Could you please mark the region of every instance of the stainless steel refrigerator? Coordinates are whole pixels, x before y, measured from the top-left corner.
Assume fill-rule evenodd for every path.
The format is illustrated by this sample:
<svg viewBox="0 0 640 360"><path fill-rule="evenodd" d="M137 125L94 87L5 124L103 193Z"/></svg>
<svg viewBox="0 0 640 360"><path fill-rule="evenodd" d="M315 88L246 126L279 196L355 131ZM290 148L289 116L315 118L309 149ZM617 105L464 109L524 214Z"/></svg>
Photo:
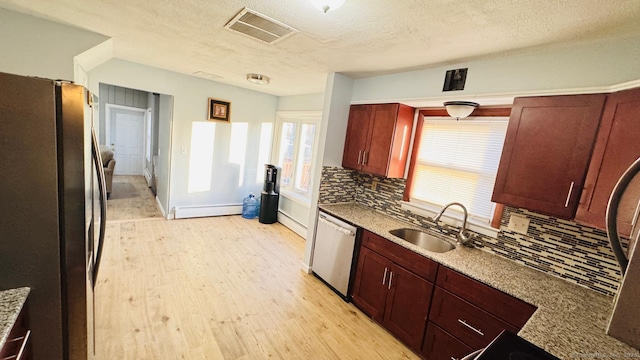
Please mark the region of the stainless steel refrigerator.
<svg viewBox="0 0 640 360"><path fill-rule="evenodd" d="M103 169L92 124L91 95L84 87L64 82L0 73L0 227L0 289L30 286L31 290L28 300L29 326L32 332L32 354L34 359L90 359L94 352L94 289L103 245L106 215L106 196Z"/></svg>
<svg viewBox="0 0 640 360"><path fill-rule="evenodd" d="M612 248L621 268L622 279L614 300L612 314L607 329L607 333L635 348L640 349L640 307L637 302L640 296L640 239L640 157L622 174L610 196L606 216L607 232ZM625 224L630 224L630 230L625 228ZM622 229L622 235L618 232Z"/></svg>

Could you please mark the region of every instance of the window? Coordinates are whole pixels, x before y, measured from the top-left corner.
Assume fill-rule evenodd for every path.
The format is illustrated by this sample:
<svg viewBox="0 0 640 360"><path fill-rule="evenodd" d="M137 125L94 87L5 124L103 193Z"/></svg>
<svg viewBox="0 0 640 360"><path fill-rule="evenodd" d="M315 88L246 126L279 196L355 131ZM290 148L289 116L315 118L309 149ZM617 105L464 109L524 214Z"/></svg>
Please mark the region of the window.
<svg viewBox="0 0 640 360"><path fill-rule="evenodd" d="M315 158L316 135L320 118L319 114L311 113L294 113L280 112L277 116L276 124L277 128L276 136L275 157L276 164L281 167L280 180L280 190L283 195L292 195L305 201L309 201L312 184L312 165Z"/></svg>
<svg viewBox="0 0 640 360"><path fill-rule="evenodd" d="M417 152L411 175L409 195L409 201L419 206L437 211L444 205L451 202L460 202L466 206L471 218L487 225L491 220L494 208L491 198L508 123L508 118L497 117L473 118L459 121L449 118L424 117L419 142L413 148ZM460 210L452 206L451 210Z"/></svg>

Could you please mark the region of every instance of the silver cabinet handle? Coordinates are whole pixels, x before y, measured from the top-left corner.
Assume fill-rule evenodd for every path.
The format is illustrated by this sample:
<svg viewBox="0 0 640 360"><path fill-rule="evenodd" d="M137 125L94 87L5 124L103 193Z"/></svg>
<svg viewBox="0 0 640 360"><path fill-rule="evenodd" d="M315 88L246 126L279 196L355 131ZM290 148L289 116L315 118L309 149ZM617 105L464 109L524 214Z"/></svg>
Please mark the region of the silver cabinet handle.
<svg viewBox="0 0 640 360"><path fill-rule="evenodd" d="M356 162L360 165L361 165L362 155L363 150L359 150L358 161Z"/></svg>
<svg viewBox="0 0 640 360"><path fill-rule="evenodd" d="M570 187L566 200L565 204L565 208L567 208L569 204L569 203L573 188L574 188L574 183L572 180Z"/></svg>
<svg viewBox="0 0 640 360"><path fill-rule="evenodd" d="M391 272L390 275L390 279L388 285L388 290L390 290L392 283L393 276L393 272Z"/></svg>
<svg viewBox="0 0 640 360"><path fill-rule="evenodd" d="M454 357L450 357L450 360L459 360L459 359Z"/></svg>
<svg viewBox="0 0 640 360"><path fill-rule="evenodd" d="M22 343L20 348L18 354L14 357L11 356L6 359L10 359L13 358L16 360L21 360L23 357L27 344L28 343L31 331L29 330L28 330L24 337L22 337L15 340L22 340Z"/></svg>
<svg viewBox="0 0 640 360"><path fill-rule="evenodd" d="M484 334L481 330L477 329L474 327L468 324L465 320L459 319L458 318L458 322L482 336L484 336Z"/></svg>
<svg viewBox="0 0 640 360"><path fill-rule="evenodd" d="M385 285L387 273L388 272L388 268L385 267L385 270L383 278L382 285Z"/></svg>
<svg viewBox="0 0 640 360"><path fill-rule="evenodd" d="M363 157L362 165L366 165L367 163L368 158L367 157L367 152L365 149Z"/></svg>
<svg viewBox="0 0 640 360"><path fill-rule="evenodd" d="M632 220L631 225L633 230L634 226L635 227L639 213L640 213L640 200L637 204ZM633 233L633 231L630 232Z"/></svg>

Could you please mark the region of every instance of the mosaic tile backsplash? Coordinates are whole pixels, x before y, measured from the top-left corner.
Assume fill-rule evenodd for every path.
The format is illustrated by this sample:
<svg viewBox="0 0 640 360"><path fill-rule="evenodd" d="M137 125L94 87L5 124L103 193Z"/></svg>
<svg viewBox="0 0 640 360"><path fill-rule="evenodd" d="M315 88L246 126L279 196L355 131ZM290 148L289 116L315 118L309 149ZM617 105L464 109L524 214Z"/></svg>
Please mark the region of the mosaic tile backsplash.
<svg viewBox="0 0 640 360"><path fill-rule="evenodd" d="M474 237L474 245L480 249L507 258L516 262L589 288L600 293L611 296L616 294L620 278L620 272L605 232L569 221L559 219L516 208L506 207L501 222L501 230L497 239L479 234ZM454 238L458 230L452 227L437 227L425 218L401 208L401 203L406 184L405 179L386 179L336 167L323 167L319 203L353 202L376 209L398 219L439 232ZM512 214L527 217L530 221L528 232L525 236L507 229L509 219Z"/></svg>

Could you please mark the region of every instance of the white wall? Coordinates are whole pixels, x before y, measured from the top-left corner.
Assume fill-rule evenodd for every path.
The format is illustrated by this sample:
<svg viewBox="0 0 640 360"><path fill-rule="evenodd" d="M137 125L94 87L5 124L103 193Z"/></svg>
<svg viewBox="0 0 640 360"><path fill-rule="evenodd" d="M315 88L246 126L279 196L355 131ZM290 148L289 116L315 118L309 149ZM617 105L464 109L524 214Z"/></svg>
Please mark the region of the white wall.
<svg viewBox="0 0 640 360"><path fill-rule="evenodd" d="M159 130L158 128L158 162L156 170L157 193L156 194L157 199L161 206L163 211L163 215L167 216L170 210L170 206L169 202L170 198L171 160L171 147L173 124L173 118L174 100L173 96L162 94L158 97Z"/></svg>
<svg viewBox="0 0 640 360"><path fill-rule="evenodd" d="M35 76L56 79L74 80L74 56L106 40L105 36L84 30L56 23L9 10L0 9L0 71L22 75Z"/></svg>
<svg viewBox="0 0 640 360"><path fill-rule="evenodd" d="M308 228L302 266L308 273L311 269L312 252L314 243L320 179L323 165L332 166L341 166L342 157L350 104L349 97L353 90L354 80L341 74L332 73L327 76L327 82L324 95L324 102L319 135L319 147L320 151L314 171L314 188L311 199L308 222Z"/></svg>
<svg viewBox="0 0 640 360"><path fill-rule="evenodd" d="M308 94L288 96L283 96L278 98L277 111L320 111L323 109L324 101L324 93L316 93L314 94Z"/></svg>
<svg viewBox="0 0 640 360"><path fill-rule="evenodd" d="M543 92L567 89L580 89L594 87L609 86L640 79L640 67L637 62L640 57L640 37L632 37L624 39L566 45L514 55L436 67L428 69L360 79L356 80L351 100L355 103L397 101L438 97L463 97L470 98L498 94L513 94ZM464 91L442 92L446 69L469 68Z"/></svg>
<svg viewBox="0 0 640 360"><path fill-rule="evenodd" d="M277 97L253 91L117 59L113 59L89 72L91 90L96 91L100 82L137 89L171 95L174 97L173 122L171 135L172 149L170 156L170 195L166 210L170 211L177 206L239 204L249 192L259 193L262 188L262 180L258 181L258 169L262 175L263 164L258 164L258 154L261 126L263 122L273 123L277 104ZM209 97L231 102L231 123L207 122L207 105ZM215 136L210 139L206 139L206 143L213 142L213 154L191 153L192 143L192 134L202 135L201 126L215 130ZM212 173L203 190L189 191L189 179L207 179L206 172ZM241 140L246 140L246 148L231 142L232 128L240 129L244 126L248 128L246 132L239 133ZM203 166L196 165L204 156L211 156L211 161ZM245 150L243 157L234 152ZM164 135L160 134L161 143Z"/></svg>

